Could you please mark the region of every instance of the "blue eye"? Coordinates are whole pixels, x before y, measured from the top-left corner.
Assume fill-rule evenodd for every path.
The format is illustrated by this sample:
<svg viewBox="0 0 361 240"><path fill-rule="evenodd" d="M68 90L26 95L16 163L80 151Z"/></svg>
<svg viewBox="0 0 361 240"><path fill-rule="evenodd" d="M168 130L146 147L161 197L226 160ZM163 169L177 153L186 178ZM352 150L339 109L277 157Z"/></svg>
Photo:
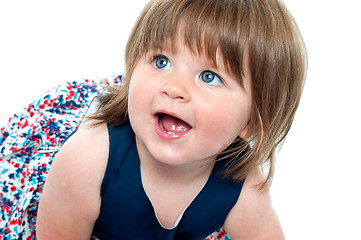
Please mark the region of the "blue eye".
<svg viewBox="0 0 361 240"><path fill-rule="evenodd" d="M208 84L213 85L221 85L222 83L222 82L218 75L214 73L211 71L206 71L202 72L200 76L201 80Z"/></svg>
<svg viewBox="0 0 361 240"><path fill-rule="evenodd" d="M155 67L159 69L170 69L170 63L168 59L169 58L167 58L163 56L156 56L153 61Z"/></svg>

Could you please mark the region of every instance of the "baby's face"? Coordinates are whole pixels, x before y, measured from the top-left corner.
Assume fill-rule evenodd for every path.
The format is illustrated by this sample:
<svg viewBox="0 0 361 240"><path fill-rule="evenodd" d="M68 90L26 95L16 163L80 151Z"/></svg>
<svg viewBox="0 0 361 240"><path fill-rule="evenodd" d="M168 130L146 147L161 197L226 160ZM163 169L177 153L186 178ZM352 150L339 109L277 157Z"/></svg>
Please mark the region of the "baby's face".
<svg viewBox="0 0 361 240"><path fill-rule="evenodd" d="M191 164L205 160L212 160L230 144L238 136L244 137L246 133L246 127L249 121L252 103L251 94L251 80L246 71L243 89L236 79L227 72L221 63L222 57L217 55L218 66L214 65L208 58L202 55L194 55L181 41L177 41L175 52L171 47L166 45L162 51L150 51L143 56L136 65L130 81L128 110L131 125L136 135L137 144L140 155L145 154L163 163L173 165Z"/></svg>

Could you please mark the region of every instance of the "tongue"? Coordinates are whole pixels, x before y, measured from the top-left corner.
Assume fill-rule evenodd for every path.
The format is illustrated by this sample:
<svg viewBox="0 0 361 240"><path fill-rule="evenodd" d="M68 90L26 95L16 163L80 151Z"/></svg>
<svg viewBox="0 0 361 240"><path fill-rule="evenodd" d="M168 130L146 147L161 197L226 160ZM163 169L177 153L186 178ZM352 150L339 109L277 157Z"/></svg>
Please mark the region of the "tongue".
<svg viewBox="0 0 361 240"><path fill-rule="evenodd" d="M187 131L191 129L191 126L185 122L179 119L169 115L163 114L161 119L161 123L165 131L170 132L176 133L183 132Z"/></svg>

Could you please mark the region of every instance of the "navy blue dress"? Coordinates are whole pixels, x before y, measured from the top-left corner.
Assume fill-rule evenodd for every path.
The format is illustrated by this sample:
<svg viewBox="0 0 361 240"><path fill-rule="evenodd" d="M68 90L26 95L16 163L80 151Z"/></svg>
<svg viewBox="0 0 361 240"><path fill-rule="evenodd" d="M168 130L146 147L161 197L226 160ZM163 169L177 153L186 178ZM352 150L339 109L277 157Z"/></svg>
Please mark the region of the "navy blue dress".
<svg viewBox="0 0 361 240"><path fill-rule="evenodd" d="M149 240L156 239L163 240L172 239L187 240L204 239L222 227L227 216L239 197L244 182L237 183L228 178L224 178L219 172L225 167L227 160L217 161L207 182L201 191L188 207L185 211L177 226L172 229L166 229L162 227L157 219L152 205L145 192L141 181L140 162L136 146L134 133L129 123L117 127L108 126L110 145L108 162L101 188L101 194L102 200L100 214L94 226L93 235L102 240L131 239L145 239Z"/></svg>

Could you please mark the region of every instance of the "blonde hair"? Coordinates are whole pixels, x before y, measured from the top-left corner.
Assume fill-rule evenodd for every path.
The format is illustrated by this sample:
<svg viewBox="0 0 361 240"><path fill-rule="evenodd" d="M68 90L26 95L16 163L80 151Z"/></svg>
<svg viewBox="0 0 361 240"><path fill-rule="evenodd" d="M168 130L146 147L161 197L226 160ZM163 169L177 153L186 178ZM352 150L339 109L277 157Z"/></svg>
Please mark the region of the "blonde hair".
<svg viewBox="0 0 361 240"><path fill-rule="evenodd" d="M277 0L152 0L145 7L138 18L129 37L125 52L126 66L126 73L123 81L124 85L120 88L108 87L108 93L102 96L99 110L92 118L117 126L122 124L128 120L127 109L129 83L135 66L140 58L150 50L160 50L167 39L174 43L180 29L185 45L196 54L203 54L216 63L216 52L220 51L226 68L239 82L243 87L243 68L244 56L248 53L249 67L251 75L253 108L249 125L249 139L243 139L237 138L221 155L234 156L234 161L229 163L229 168L225 171L225 175L231 176L236 180L243 180L251 171L265 163L269 163L267 179L260 187L270 186L273 175L276 149L284 140L291 126L300 100L306 74L307 64L307 54L302 37L295 21L283 3ZM240 160L239 155L244 155Z"/></svg>

